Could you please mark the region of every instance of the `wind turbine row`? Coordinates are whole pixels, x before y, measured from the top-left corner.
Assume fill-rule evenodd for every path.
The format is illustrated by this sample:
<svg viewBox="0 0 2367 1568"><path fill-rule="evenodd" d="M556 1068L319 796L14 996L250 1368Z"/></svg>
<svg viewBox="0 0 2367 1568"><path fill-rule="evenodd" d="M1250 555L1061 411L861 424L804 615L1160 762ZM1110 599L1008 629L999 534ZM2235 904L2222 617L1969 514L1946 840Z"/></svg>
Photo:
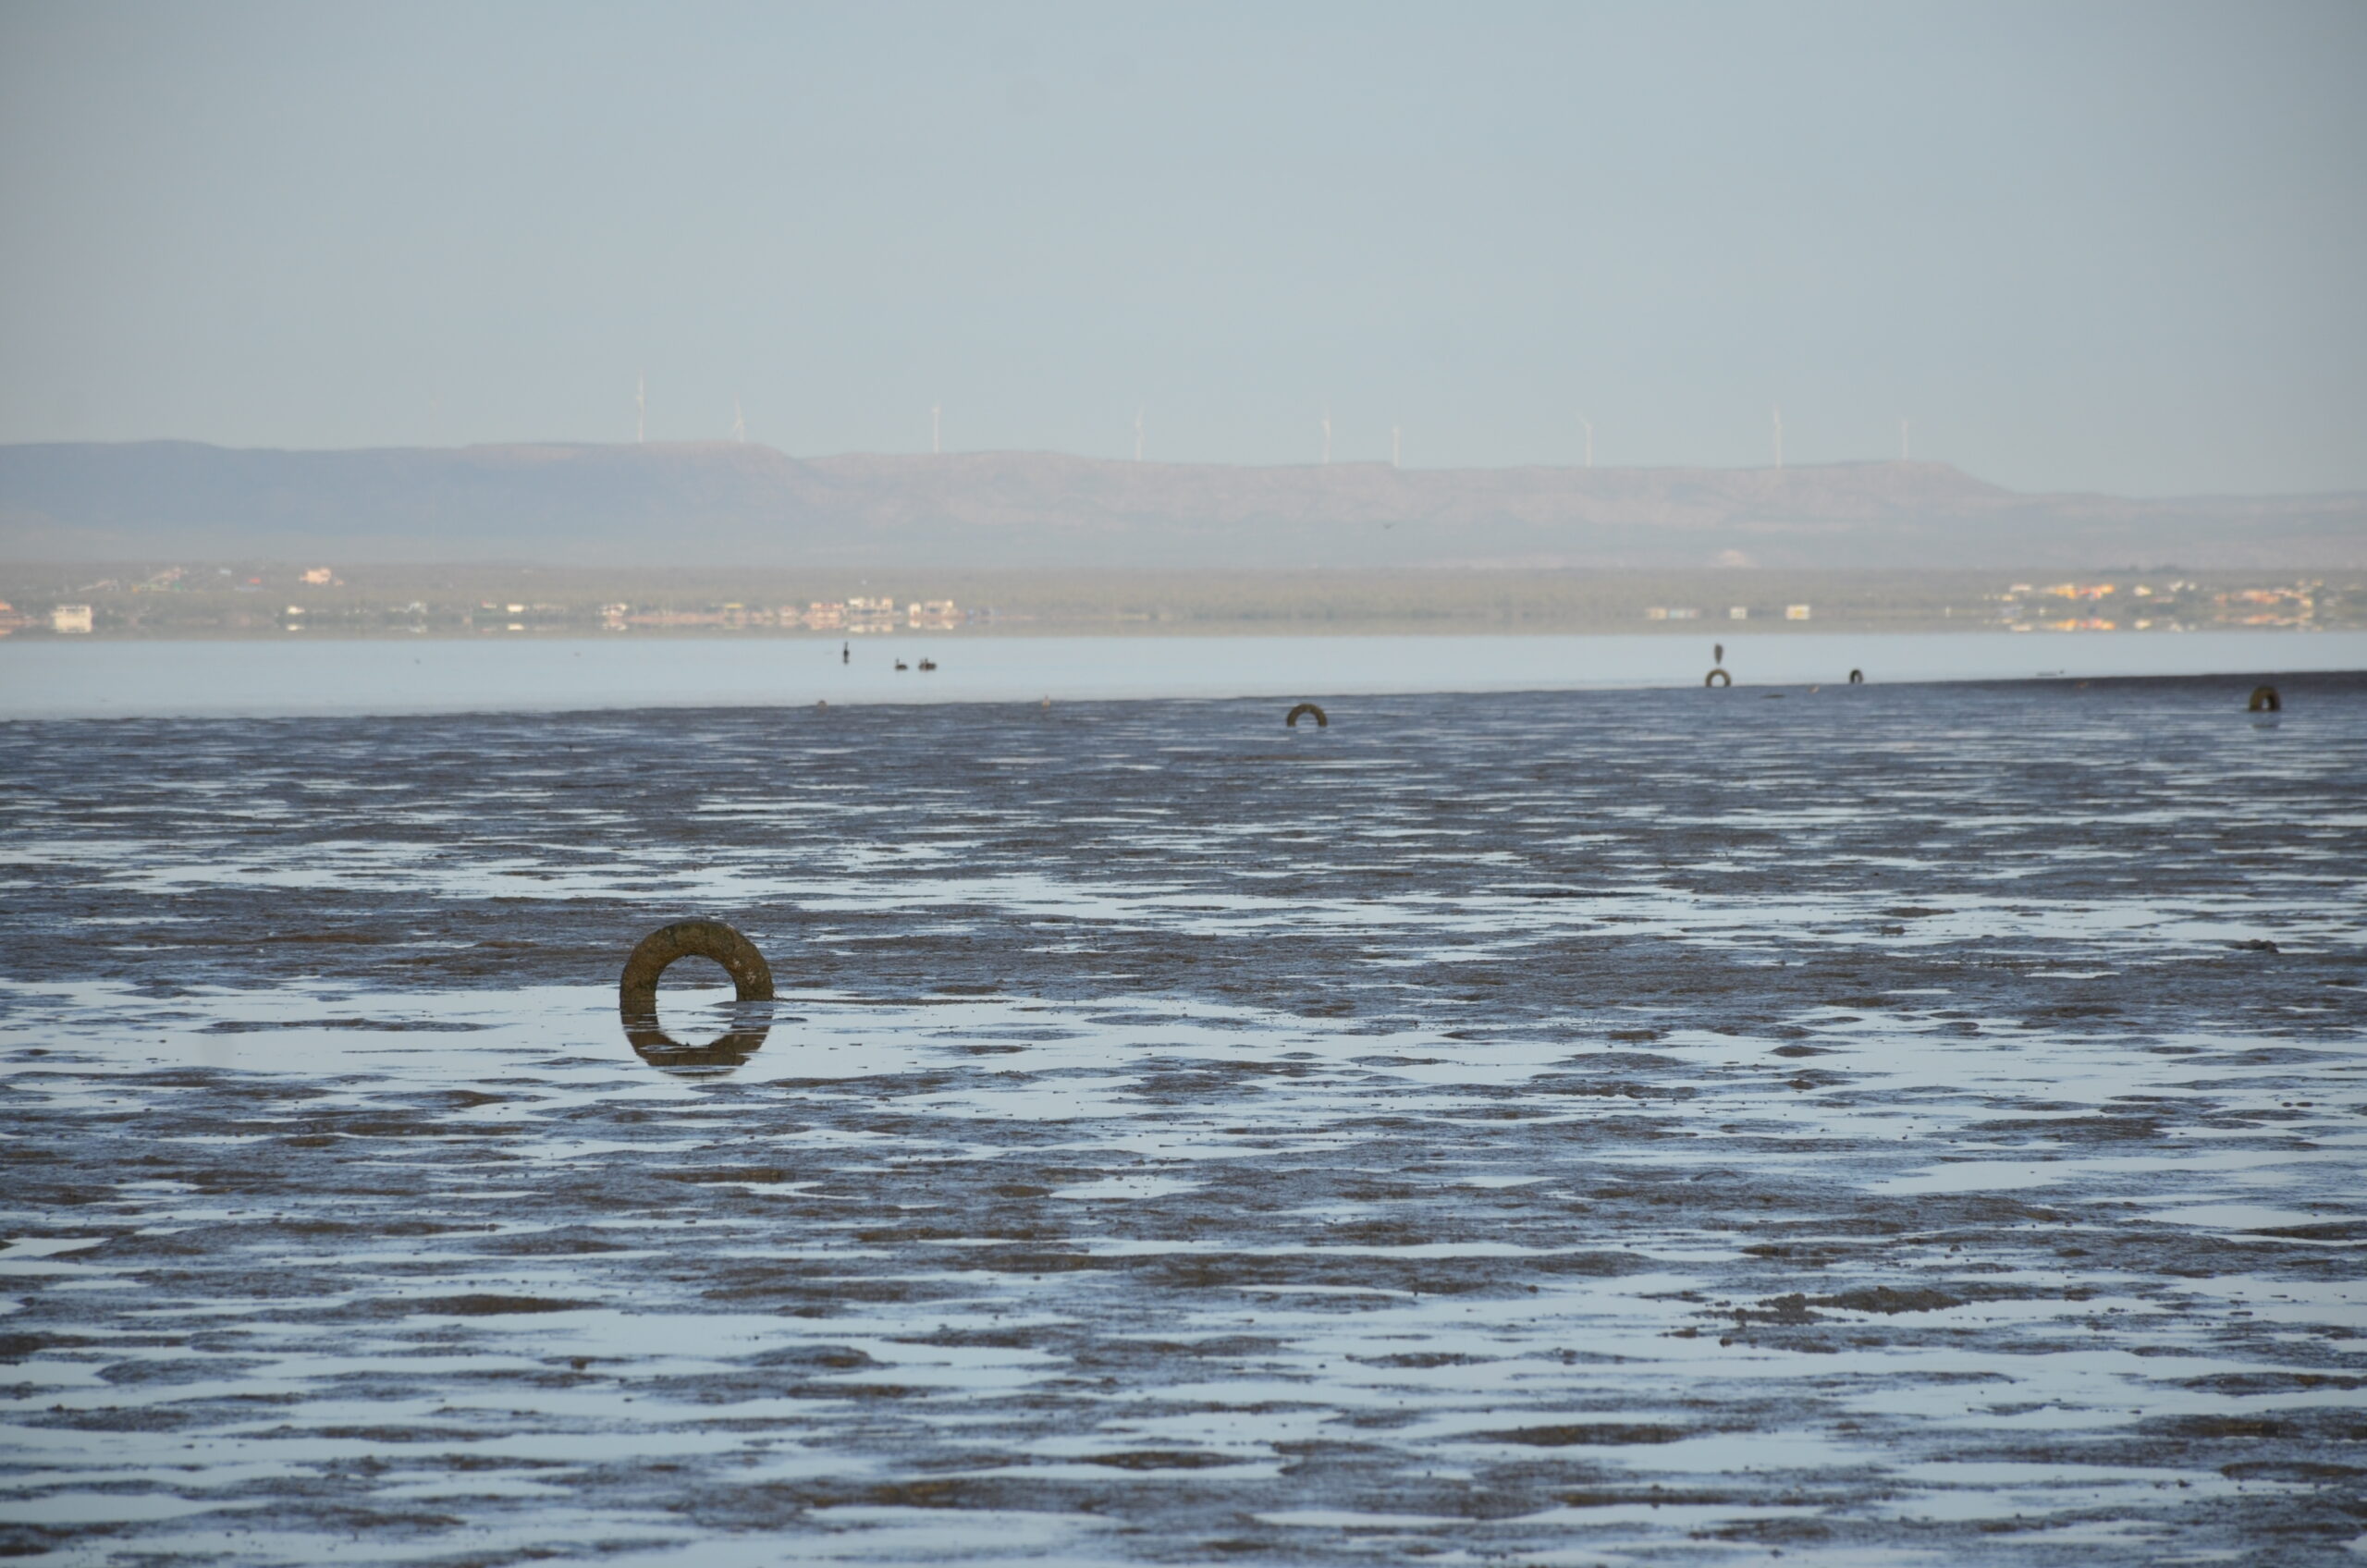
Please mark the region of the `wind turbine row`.
<svg viewBox="0 0 2367 1568"><path fill-rule="evenodd" d="M646 377L644 372L636 374L634 401L635 422L635 444L646 444ZM729 435L735 443L744 443L747 438L747 428L741 399L734 398L732 406L733 415Z"/></svg>
<svg viewBox="0 0 2367 1568"><path fill-rule="evenodd" d="M646 443L646 374L636 375L634 400L636 444ZM1785 467L1782 410L1779 405L1771 408L1771 433L1773 467L1779 471ZM1589 416L1581 411L1575 416L1582 435L1583 465L1589 470L1595 466L1595 426ZM1320 436L1319 461L1327 467L1331 461L1333 425L1328 406L1318 422ZM1142 461L1146 452L1146 409L1138 407L1133 422L1134 460ZM930 405L930 453L942 455L942 404ZM1898 461L1911 461L1911 423L1903 415L1898 422ZM747 427L741 401L735 398L730 435L733 442L745 443ZM1392 424L1390 429L1390 461L1392 468L1402 467L1402 426Z"/></svg>

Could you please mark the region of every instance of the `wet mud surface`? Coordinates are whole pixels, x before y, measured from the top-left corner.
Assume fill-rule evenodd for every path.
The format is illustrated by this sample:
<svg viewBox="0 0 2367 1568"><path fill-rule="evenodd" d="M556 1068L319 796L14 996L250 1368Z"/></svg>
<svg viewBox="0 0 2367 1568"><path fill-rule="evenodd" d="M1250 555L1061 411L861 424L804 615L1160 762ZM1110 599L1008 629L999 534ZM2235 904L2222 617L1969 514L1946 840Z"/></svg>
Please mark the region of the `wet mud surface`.
<svg viewBox="0 0 2367 1568"><path fill-rule="evenodd" d="M1282 729L1283 704L1201 703L0 726L0 1548L80 1562L2349 1562L2367 1531L2367 680L2289 680L2275 723L2241 711L2250 680L1328 699L1329 729ZM651 1065L617 1026L617 968L649 929L689 915L730 920L768 957L780 999L745 1007L677 966L664 1016L687 1042L739 1027L760 1049Z"/></svg>

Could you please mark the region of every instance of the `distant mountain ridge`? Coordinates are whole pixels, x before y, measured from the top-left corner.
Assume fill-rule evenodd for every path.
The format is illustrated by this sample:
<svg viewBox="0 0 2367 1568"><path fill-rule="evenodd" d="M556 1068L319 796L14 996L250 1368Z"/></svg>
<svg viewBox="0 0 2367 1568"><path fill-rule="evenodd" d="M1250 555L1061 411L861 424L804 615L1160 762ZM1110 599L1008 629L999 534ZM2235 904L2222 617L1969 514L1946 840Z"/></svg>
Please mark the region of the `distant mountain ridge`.
<svg viewBox="0 0 2367 1568"><path fill-rule="evenodd" d="M1023 452L793 458L764 446L733 444L530 445L295 452L156 442L0 446L0 559L335 558L395 562L549 559L621 565L742 560L753 565L1137 568L1684 567L2075 569L2129 564L2314 570L2367 565L2367 495L2151 499L2008 492L1938 462L1879 462L1747 470L1542 467L1404 471L1376 463L1259 467L1122 461Z"/></svg>

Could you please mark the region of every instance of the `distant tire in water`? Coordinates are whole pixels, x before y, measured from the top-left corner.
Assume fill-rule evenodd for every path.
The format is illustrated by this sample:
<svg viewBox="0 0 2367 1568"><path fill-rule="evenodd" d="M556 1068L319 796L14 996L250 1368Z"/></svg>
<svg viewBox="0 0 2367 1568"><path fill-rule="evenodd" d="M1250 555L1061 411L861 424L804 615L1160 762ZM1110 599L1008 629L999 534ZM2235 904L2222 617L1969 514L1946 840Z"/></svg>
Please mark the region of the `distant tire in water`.
<svg viewBox="0 0 2367 1568"><path fill-rule="evenodd" d="M2254 689L2250 697L2248 711L2275 713L2281 712L2281 699L2275 687L2268 685L2263 685Z"/></svg>
<svg viewBox="0 0 2367 1568"><path fill-rule="evenodd" d="M1722 668L1713 668L1705 678L1705 687L1732 686L1732 679L1729 673Z"/></svg>
<svg viewBox="0 0 2367 1568"><path fill-rule="evenodd" d="M1289 711L1285 720L1286 728L1294 729L1301 717L1311 716L1319 729L1328 729L1328 717L1320 706L1312 703L1301 703Z"/></svg>
<svg viewBox="0 0 2367 1568"><path fill-rule="evenodd" d="M770 1026L768 1022L733 1029L705 1046L686 1046L671 1038L657 1023L656 988L664 971L684 957L704 957L720 964L732 978L738 1001L771 1000L776 993L768 965L757 949L739 931L717 921L693 920L674 923L647 935L628 956L619 982L619 1002L621 1023L634 1050L655 1065L673 1067L736 1066L764 1043Z"/></svg>
<svg viewBox="0 0 2367 1568"><path fill-rule="evenodd" d="M1852 668L1848 675L1848 683L1853 686L1865 684L1865 680L1862 670L1858 668Z"/></svg>

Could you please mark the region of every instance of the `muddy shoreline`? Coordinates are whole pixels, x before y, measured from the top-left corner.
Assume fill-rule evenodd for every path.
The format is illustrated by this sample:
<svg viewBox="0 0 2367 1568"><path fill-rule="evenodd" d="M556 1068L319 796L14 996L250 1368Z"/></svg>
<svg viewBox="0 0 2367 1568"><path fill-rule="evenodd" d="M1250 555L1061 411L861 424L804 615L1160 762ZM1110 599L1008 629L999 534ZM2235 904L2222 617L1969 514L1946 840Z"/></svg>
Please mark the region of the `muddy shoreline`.
<svg viewBox="0 0 2367 1568"><path fill-rule="evenodd" d="M79 1562L1981 1562L2346 1561L2367 1528L2367 1334L2357 1170L2367 1144L2367 678L2293 681L2275 724L2248 717L2224 680L1880 688L1804 696L1645 692L1329 700L1332 728L1285 733L1269 702L0 725L5 1207L0 1540ZM728 919L759 942L782 986L765 1045L735 1066L665 1072L633 1057L614 1021L614 968L645 929L692 913ZM714 990L669 994L678 1034L715 1034L734 1012Z"/></svg>

